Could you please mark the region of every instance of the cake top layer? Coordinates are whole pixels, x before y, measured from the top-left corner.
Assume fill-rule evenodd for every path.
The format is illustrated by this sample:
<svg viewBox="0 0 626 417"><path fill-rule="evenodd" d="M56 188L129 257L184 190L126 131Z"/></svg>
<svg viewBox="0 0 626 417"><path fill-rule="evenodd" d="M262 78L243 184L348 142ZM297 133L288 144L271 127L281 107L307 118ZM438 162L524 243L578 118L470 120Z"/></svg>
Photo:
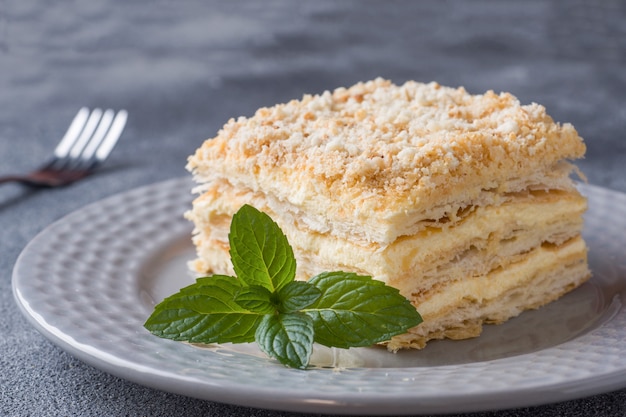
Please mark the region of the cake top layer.
<svg viewBox="0 0 626 417"><path fill-rule="evenodd" d="M376 218L380 220L403 213L411 213L448 200L451 194L463 193L470 189L497 187L504 181L544 171L560 160L581 158L586 148L572 125L555 123L539 104L522 105L509 93L472 95L462 88L448 88L435 83L426 84L410 81L400 87L382 78L318 95L306 95L301 99L258 110L253 117L229 120L215 138L206 141L189 160L188 167L200 183L223 177L236 187L244 187L292 205L305 212L316 212L330 218Z"/></svg>

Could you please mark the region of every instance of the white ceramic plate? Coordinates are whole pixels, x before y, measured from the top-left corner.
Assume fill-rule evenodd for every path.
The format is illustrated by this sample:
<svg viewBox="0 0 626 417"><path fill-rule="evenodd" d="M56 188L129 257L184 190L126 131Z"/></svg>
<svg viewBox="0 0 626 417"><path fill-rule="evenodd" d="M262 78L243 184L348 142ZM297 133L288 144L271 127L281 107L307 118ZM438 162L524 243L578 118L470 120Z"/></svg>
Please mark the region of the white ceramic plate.
<svg viewBox="0 0 626 417"><path fill-rule="evenodd" d="M255 345L220 346L204 349L151 336L142 326L156 302L193 281L185 263L194 256L190 240L191 225L181 216L190 206L190 179L181 178L133 190L85 207L48 227L23 250L13 272L13 289L18 304L35 327L56 344L87 363L128 380L167 391L210 400L247 406L307 412L354 414L406 414L463 412L534 405L589 395L626 387L626 195L593 186L580 186L591 202L586 221L585 237L589 245L593 278L580 288L540 310L528 312L500 326L488 326L481 337L464 341L441 341L430 343L425 350L388 354L384 349L368 348L348 350L316 349L313 360L317 367L308 371L292 370L260 355Z"/></svg>

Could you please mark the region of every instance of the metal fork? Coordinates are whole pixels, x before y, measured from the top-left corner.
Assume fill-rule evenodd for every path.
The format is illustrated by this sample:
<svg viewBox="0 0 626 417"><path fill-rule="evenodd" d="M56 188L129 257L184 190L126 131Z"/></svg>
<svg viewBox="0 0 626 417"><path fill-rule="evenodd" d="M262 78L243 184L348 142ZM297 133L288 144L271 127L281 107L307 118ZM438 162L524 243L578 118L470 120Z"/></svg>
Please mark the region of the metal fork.
<svg viewBox="0 0 626 417"><path fill-rule="evenodd" d="M55 149L53 158L46 164L34 171L24 175L12 175L0 177L0 184L8 182L16 182L35 187L57 187L71 184L91 174L109 155L119 138L125 126L128 114L124 109L116 113L111 108L104 111L97 108L92 111L83 106L77 113L64 136Z"/></svg>

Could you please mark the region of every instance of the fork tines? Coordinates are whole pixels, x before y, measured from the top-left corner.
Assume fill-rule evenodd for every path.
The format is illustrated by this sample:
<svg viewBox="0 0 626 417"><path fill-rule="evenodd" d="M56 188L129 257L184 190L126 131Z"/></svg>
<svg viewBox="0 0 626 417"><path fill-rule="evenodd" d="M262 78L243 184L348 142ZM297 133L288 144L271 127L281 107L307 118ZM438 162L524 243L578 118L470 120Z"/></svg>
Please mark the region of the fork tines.
<svg viewBox="0 0 626 417"><path fill-rule="evenodd" d="M54 150L55 159L50 163L50 168L61 169L90 169L107 158L123 131L128 115L126 110L115 111L111 109L104 110L97 108L91 111L84 107L79 110L61 141Z"/></svg>

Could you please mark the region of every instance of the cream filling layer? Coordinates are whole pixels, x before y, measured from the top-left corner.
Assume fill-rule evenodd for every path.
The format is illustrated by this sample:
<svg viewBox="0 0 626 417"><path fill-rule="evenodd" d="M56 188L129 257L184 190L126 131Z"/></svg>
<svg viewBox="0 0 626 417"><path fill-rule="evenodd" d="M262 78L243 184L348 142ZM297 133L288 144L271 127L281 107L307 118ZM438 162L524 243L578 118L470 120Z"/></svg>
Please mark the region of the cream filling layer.
<svg viewBox="0 0 626 417"><path fill-rule="evenodd" d="M376 244L362 245L346 240L300 228L294 223L286 222L270 213L285 233L294 249L298 264L298 278L303 279L327 270L345 270L370 275L400 289L406 295L428 290L438 282L459 279L465 276L481 275L497 267L504 267L517 257L545 242L558 244L579 234L582 228L582 214L586 208L586 200L576 192L553 191L519 193L515 198L499 206L475 207L456 224L437 228L431 226L412 236L405 236L384 247ZM233 195L224 193L217 197L197 200L189 216L196 224L194 243L198 246L199 259L194 266L201 272L230 273L227 235L232 213L245 202ZM228 211L224 207L225 200L229 202Z"/></svg>
<svg viewBox="0 0 626 417"><path fill-rule="evenodd" d="M245 184L232 184L226 177L202 176L195 177L200 184L193 191L202 194L195 203L201 206L206 199L219 212L233 214L241 205L241 201L246 202L265 212L272 212L285 223L293 223L299 228L313 233L330 234L335 238L348 240L357 244L368 244L372 242L384 246L390 244L400 237L413 235L430 226L438 227L458 221L468 207L499 205L509 199L510 195L527 190L552 190L573 191L575 187L569 175L575 167L567 162L562 161L525 177L512 177L500 183L490 183L478 182L469 184L457 193L441 193L427 199L434 200L432 204L425 204L425 201L414 201L407 209L404 203L400 206L391 204L380 212L361 210L356 213L346 213L341 203L342 195L333 200L333 207L308 199L297 204L285 198L276 197L285 193L262 192L258 189L246 188ZM228 194L229 201L220 197ZM197 213L198 218L208 213Z"/></svg>

